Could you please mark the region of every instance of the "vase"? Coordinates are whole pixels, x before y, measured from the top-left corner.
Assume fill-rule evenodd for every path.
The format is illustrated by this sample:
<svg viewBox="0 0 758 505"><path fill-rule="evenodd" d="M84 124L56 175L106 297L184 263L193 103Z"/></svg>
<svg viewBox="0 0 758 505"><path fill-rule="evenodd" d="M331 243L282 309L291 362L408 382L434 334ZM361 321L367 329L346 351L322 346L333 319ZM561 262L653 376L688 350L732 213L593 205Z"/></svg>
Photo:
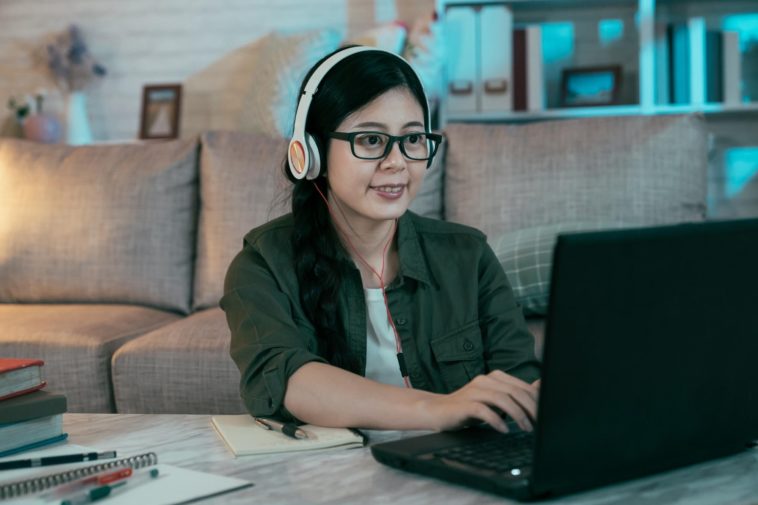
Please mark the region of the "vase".
<svg viewBox="0 0 758 505"><path fill-rule="evenodd" d="M78 145L89 144L93 140L86 108L86 95L81 91L72 91L67 98L67 120L66 137L68 145Z"/></svg>
<svg viewBox="0 0 758 505"><path fill-rule="evenodd" d="M55 143L59 141L61 137L62 129L60 122L53 116L46 114L34 114L26 118L23 127L24 137L29 140L46 143Z"/></svg>

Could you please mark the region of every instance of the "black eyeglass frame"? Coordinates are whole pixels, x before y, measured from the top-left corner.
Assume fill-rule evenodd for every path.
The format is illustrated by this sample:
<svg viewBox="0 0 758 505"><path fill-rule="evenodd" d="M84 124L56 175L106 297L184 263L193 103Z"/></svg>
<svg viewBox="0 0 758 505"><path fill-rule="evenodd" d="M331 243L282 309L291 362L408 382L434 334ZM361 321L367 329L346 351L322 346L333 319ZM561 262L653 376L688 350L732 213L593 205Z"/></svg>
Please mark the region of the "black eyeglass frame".
<svg viewBox="0 0 758 505"><path fill-rule="evenodd" d="M435 156L438 149L443 140L443 135L424 132L414 132L399 136L391 135L385 132L373 131L360 131L358 132L330 132L327 136L340 140L348 141L350 144L352 155L359 159L366 160L378 160L386 158L389 154L395 142L398 142L402 154L408 159L412 161L430 161ZM390 138L383 153L376 157L364 157L356 154L354 140L359 135L365 135L372 134L380 135ZM414 158L406 153L403 141L405 138L418 135L424 135L432 144L432 149L428 157L422 158Z"/></svg>

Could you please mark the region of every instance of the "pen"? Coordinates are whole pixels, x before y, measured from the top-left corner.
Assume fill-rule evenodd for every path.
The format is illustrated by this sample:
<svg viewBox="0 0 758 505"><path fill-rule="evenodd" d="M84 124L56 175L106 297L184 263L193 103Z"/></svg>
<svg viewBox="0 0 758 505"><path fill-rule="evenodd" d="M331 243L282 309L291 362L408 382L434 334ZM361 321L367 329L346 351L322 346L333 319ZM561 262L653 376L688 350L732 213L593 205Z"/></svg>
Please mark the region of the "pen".
<svg viewBox="0 0 758 505"><path fill-rule="evenodd" d="M116 458L116 451L109 451L100 453L93 452L80 454L73 454L35 458L20 460L15 460L4 462L0 462L0 470L8 470L12 469L36 467L43 466L96 460L101 459Z"/></svg>
<svg viewBox="0 0 758 505"><path fill-rule="evenodd" d="M254 420L259 426L267 430L271 430L279 432L291 438L298 439L307 439L314 438L313 436L293 423L285 423L269 419L255 417Z"/></svg>
<svg viewBox="0 0 758 505"><path fill-rule="evenodd" d="M60 502L60 505L82 505L100 500L109 496L115 491L126 486L128 489L156 478L159 476L159 471L156 467L145 472L137 473L129 477L112 484L108 484L101 486L76 494L70 496Z"/></svg>
<svg viewBox="0 0 758 505"><path fill-rule="evenodd" d="M125 479L131 476L133 472L133 468L128 467L113 468L67 483L61 485L40 496L47 501L54 499L59 499L86 488L93 488Z"/></svg>

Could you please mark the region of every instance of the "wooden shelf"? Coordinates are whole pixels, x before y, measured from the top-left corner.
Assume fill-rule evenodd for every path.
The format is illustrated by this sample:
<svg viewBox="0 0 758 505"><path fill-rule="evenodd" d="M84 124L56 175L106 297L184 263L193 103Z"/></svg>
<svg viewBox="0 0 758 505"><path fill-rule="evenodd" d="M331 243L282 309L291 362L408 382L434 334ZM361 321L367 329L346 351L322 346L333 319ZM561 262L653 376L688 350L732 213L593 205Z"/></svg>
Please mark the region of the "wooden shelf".
<svg viewBox="0 0 758 505"><path fill-rule="evenodd" d="M685 105L674 105L656 106L652 108L646 109L638 105L628 105L593 107L561 108L552 109L536 112L498 112L448 115L448 122L525 122L552 119L563 119L587 117L621 116L632 115L677 114L702 113L708 115L743 113L758 113L758 102L738 105L706 104L701 106Z"/></svg>

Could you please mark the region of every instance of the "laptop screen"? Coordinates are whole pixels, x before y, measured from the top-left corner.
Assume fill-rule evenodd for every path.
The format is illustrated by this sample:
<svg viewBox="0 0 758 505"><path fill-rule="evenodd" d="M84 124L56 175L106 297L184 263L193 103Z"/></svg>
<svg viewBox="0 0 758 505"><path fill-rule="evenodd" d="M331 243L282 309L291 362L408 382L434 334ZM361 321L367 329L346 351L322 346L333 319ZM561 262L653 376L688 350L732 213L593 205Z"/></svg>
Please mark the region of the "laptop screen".
<svg viewBox="0 0 758 505"><path fill-rule="evenodd" d="M532 483L533 495L584 489L738 451L758 436L758 225L758 219L561 235L556 246L553 269Z"/></svg>

